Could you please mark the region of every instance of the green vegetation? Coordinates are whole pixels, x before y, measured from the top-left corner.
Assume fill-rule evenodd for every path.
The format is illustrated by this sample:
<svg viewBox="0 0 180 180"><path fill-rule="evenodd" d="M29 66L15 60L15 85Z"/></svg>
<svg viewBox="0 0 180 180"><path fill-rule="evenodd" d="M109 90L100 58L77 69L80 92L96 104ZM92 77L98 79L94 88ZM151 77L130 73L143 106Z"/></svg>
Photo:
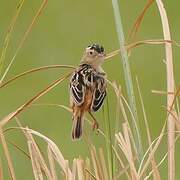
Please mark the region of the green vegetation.
<svg viewBox="0 0 180 180"><path fill-rule="evenodd" d="M44 0L40 2L20 0L12 2L8 0L0 3L4 11L0 12L1 21L0 38L0 135L1 142L0 147L0 179L34 179L38 180L47 179L54 180L59 179L78 180L107 180L130 179L136 180L145 179L167 179L172 180L180 178L179 164L179 132L180 128L179 113L179 72L178 68L180 64L177 60L179 56L178 31L179 24L178 7L175 3L150 0L138 3L118 0L106 1L50 1ZM85 132L83 138L79 141L71 141L71 109L69 109L69 78L72 72L79 63L84 47L94 42L98 42L105 47L107 55L103 67L108 76L108 95L102 109L92 116L99 122L100 129L92 131L92 117L87 114L84 128Z"/></svg>

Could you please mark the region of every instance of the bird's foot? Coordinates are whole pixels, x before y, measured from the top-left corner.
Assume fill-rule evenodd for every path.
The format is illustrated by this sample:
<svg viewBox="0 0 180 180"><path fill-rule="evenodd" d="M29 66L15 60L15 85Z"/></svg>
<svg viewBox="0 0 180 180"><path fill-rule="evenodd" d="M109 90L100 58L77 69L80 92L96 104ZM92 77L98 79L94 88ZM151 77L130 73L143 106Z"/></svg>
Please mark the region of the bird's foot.
<svg viewBox="0 0 180 180"><path fill-rule="evenodd" d="M99 125L96 119L90 111L89 113L90 115L93 120L93 125L92 126L93 132L96 128L97 132L99 132L98 128L99 130Z"/></svg>
<svg viewBox="0 0 180 180"><path fill-rule="evenodd" d="M94 121L93 124L93 130L96 130L94 129L98 130L99 129L99 125L97 121Z"/></svg>

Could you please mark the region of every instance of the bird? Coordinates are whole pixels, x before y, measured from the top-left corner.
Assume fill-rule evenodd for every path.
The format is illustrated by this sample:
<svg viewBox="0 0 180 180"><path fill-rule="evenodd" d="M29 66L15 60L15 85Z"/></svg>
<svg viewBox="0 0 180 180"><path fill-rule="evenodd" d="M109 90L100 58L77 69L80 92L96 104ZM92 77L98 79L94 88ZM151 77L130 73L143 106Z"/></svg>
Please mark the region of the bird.
<svg viewBox="0 0 180 180"><path fill-rule="evenodd" d="M73 122L72 129L72 139L75 140L81 138L83 131L84 117L86 112L89 112L92 116L91 112L93 112L98 111L103 104L105 98L107 93L106 92L107 85L106 74L102 68L102 65L105 59L106 54L105 53L104 47L98 44L92 44L87 47L86 47L79 65L75 70L72 75L70 79L70 106L72 110L72 118ZM98 124L94 117L94 123L93 127L98 129Z"/></svg>

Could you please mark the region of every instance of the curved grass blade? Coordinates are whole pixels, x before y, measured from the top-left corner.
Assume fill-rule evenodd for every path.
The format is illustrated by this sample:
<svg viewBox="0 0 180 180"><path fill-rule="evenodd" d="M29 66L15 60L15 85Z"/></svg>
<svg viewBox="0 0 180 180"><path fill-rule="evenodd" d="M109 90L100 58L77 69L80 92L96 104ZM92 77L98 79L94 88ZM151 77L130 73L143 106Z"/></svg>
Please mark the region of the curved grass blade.
<svg viewBox="0 0 180 180"><path fill-rule="evenodd" d="M6 141L5 137L3 133L2 126L0 126L0 137L3 149L4 149L4 153L7 161L8 167L10 174L12 180L16 180L16 178L14 168L11 157L9 151Z"/></svg>
<svg viewBox="0 0 180 180"><path fill-rule="evenodd" d="M9 121L20 113L30 105L37 100L42 96L49 92L49 91L55 87L60 83L69 77L70 77L70 76L72 73L73 72L69 73L64 76L59 78L44 89L42 90L29 100L26 102L21 106L17 109L9 114L0 121L0 123L1 127L2 127L9 122Z"/></svg>
<svg viewBox="0 0 180 180"><path fill-rule="evenodd" d="M16 50L14 55L6 69L1 79L0 78L0 83L2 83L4 79L12 65L19 51L23 45L25 41L28 36L28 35L31 31L33 27L33 26L37 20L38 17L40 16L48 1L49 0L43 0L43 1L40 7L34 17L32 21L25 32L24 35L21 40Z"/></svg>
<svg viewBox="0 0 180 180"><path fill-rule="evenodd" d="M134 40L135 37L142 22L145 15L145 14L149 8L150 8L154 1L155 0L148 0L148 2L147 2L139 16L137 18L134 24L133 25L132 29L131 29L128 37L128 41L130 41Z"/></svg>
<svg viewBox="0 0 180 180"><path fill-rule="evenodd" d="M125 45L126 51L127 49L128 54L129 56L129 54L132 49L141 45L162 45L168 43L172 43L170 44L175 45L179 47L180 47L180 44L178 42L171 40L155 39L149 39L145 40L137 41L136 42ZM115 56L120 54L120 49L116 49L118 50L115 50L111 52L106 55L105 60L109 59Z"/></svg>
<svg viewBox="0 0 180 180"><path fill-rule="evenodd" d="M0 88L2 88L6 86L10 83L17 79L29 74L39 71L44 70L50 69L61 68L75 69L75 68L74 66L66 65L50 65L48 66L44 66L37 68L32 69L19 74L11 78L5 82L1 84L0 83Z"/></svg>
<svg viewBox="0 0 180 180"><path fill-rule="evenodd" d="M143 114L144 118L145 127L146 129L148 142L149 146L150 146L152 142L151 137L149 126L147 117L144 104L140 88L139 82L137 77L136 76L137 87L138 91L141 104ZM160 174L156 164L156 161L154 156L152 156L151 163L151 164L153 171L153 179L160 180L161 178L160 179ZM152 150L152 146L150 149L150 153Z"/></svg>
<svg viewBox="0 0 180 180"><path fill-rule="evenodd" d="M173 133L175 130L175 122L173 119L175 118L170 114L169 113L167 126L168 130L168 179L170 180L174 180L175 178L175 133ZM175 90L174 79L173 60L172 45L166 43L165 46L166 63L167 83L167 92L172 92ZM162 26L164 39L168 39L171 40L171 36L168 18L167 15L166 10L162 1L160 0L156 0L157 6L158 7L161 19ZM173 94L167 94L167 108L170 110L173 103L175 95Z"/></svg>

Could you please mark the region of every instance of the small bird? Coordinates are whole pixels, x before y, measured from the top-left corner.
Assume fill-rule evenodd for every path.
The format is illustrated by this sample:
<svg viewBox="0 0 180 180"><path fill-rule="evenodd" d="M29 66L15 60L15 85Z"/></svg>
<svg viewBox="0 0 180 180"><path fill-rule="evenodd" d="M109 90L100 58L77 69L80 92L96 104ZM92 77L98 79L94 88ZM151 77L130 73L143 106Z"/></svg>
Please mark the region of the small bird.
<svg viewBox="0 0 180 180"><path fill-rule="evenodd" d="M102 105L105 97L106 97L106 89L107 85L106 80L106 75L101 66L104 61L105 57L105 52L103 47L97 44L92 44L86 48L81 60L79 67L75 70L70 80L70 107L71 105L73 115L72 116L73 123L72 130L72 137L73 139L77 139L81 137L82 136L84 119L85 112L89 112L91 115L91 112L97 111ZM98 128L98 123L97 123L94 118L94 127Z"/></svg>

